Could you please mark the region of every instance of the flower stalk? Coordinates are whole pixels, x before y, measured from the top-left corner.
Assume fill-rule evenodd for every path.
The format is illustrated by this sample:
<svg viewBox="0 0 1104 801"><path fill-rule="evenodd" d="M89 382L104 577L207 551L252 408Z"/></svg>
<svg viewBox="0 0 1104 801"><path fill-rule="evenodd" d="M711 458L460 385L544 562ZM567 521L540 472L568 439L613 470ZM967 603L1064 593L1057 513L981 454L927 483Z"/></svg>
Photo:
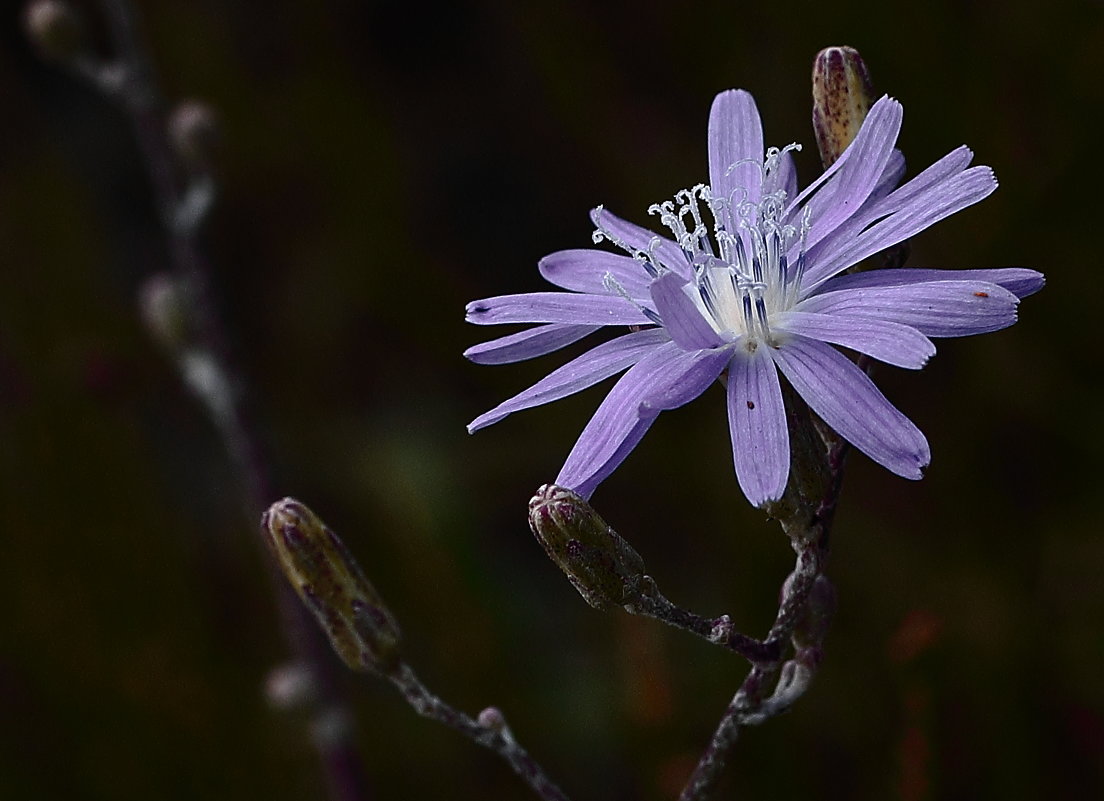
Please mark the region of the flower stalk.
<svg viewBox="0 0 1104 801"><path fill-rule="evenodd" d="M475 719L459 711L430 691L401 656L399 626L381 597L339 537L309 507L290 497L272 504L262 517L261 530L285 578L326 634L336 652L351 670L379 674L391 682L417 714L445 725L500 756L542 801L568 801L567 796L517 741L499 708L487 707Z"/></svg>

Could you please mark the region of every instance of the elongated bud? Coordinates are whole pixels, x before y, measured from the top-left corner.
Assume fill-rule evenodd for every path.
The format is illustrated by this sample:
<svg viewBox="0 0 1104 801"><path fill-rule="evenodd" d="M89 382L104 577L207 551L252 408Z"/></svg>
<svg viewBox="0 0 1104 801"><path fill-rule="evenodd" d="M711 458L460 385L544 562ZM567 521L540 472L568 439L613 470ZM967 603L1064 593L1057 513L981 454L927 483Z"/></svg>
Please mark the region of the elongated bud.
<svg viewBox="0 0 1104 801"><path fill-rule="evenodd" d="M873 87L867 67L856 49L845 46L825 48L815 58L812 77L813 93L813 126L824 169L835 162L856 136L873 102Z"/></svg>
<svg viewBox="0 0 1104 801"><path fill-rule="evenodd" d="M632 547L612 529L582 497L569 489L554 485L542 485L529 503L529 526L548 555L565 573L572 584L589 604L599 610L630 603L639 596L639 583L645 572L644 562Z"/></svg>
<svg viewBox="0 0 1104 801"><path fill-rule="evenodd" d="M398 666L400 633L396 622L381 598L339 538L306 506L290 497L271 505L262 518L262 530L281 568L297 593L325 631L338 655L352 669L391 672Z"/></svg>

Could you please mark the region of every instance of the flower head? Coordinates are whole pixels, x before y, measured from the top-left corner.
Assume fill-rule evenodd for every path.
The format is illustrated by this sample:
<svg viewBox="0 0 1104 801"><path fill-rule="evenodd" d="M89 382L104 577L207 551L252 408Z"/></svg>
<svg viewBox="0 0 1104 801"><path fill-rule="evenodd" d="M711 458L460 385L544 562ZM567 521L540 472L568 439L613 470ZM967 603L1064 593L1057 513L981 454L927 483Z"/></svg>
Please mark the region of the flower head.
<svg viewBox="0 0 1104 801"><path fill-rule="evenodd" d="M972 270L888 269L843 275L848 268L989 195L998 185L989 167L969 167L972 151L961 146L900 187L905 162L895 146L903 115L901 104L887 96L875 103L853 142L824 174L799 193L790 147L764 149L759 113L750 93L733 89L716 97L709 119L709 184L699 184L648 210L670 232L664 237L621 219L600 207L592 211L595 243L610 242L627 255L594 249L561 250L544 258L538 267L545 279L567 291L501 296L468 304L467 321L478 324L535 323L535 327L470 348L464 355L481 364L509 363L552 352L607 326L628 326L631 330L595 347L470 423L470 432L494 423L515 411L557 400L625 370L581 434L555 481L586 498L628 456L661 411L687 404L719 378L725 385L736 475L745 494L756 507L781 497L790 471L789 439L779 373L829 426L869 457L901 476L917 479L931 458L926 438L836 346L842 346L895 366L918 369L936 352L931 338L972 335L1000 329L1015 323L1017 300L1042 288L1043 275L1025 268Z"/></svg>

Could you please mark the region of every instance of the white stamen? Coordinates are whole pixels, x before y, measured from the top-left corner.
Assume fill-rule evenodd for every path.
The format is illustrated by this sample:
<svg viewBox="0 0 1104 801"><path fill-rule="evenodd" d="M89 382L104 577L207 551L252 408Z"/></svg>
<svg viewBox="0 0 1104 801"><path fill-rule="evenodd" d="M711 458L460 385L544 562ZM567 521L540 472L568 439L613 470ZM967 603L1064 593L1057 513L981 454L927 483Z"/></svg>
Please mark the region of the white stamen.
<svg viewBox="0 0 1104 801"><path fill-rule="evenodd" d="M632 304L654 323L661 326L662 321L658 314L649 308L646 307L632 297L616 278L608 270L603 277L602 283L604 287L627 300Z"/></svg>

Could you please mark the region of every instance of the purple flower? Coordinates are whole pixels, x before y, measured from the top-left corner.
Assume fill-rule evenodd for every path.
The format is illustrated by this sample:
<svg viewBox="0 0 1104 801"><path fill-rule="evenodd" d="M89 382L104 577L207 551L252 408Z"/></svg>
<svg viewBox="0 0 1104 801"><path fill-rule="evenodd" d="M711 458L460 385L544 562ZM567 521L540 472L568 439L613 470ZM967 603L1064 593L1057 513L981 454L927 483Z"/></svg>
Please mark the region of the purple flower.
<svg viewBox="0 0 1104 801"><path fill-rule="evenodd" d="M586 426L554 482L587 497L629 455L661 411L689 403L720 377L726 386L729 423L737 480L750 502L758 507L783 495L789 472L789 440L779 373L826 423L865 454L898 475L918 480L931 455L924 434L886 399L862 370L833 346L841 346L899 367L919 369L936 350L930 338L972 335L1001 329L1015 323L1017 301L1043 287L1043 275L1025 268L972 270L890 269L844 274L846 269L989 195L998 185L990 167L969 167L972 151L961 146L898 188L905 162L895 146L903 113L900 103L885 96L873 106L853 143L825 173L799 194L791 152L799 146L764 149L760 118L751 94L735 89L716 96L708 122L709 185L700 184L648 209L671 233L662 237L597 208L592 213L595 244L607 240L630 255L591 249L563 250L543 258L538 269L548 281L568 291L500 296L468 304L467 321L478 324L535 323L535 327L472 347L464 355L477 363L498 364L523 360L555 351L605 326L628 326L630 331L598 345L473 421L469 432L498 422L513 412L562 398L625 370Z"/></svg>

